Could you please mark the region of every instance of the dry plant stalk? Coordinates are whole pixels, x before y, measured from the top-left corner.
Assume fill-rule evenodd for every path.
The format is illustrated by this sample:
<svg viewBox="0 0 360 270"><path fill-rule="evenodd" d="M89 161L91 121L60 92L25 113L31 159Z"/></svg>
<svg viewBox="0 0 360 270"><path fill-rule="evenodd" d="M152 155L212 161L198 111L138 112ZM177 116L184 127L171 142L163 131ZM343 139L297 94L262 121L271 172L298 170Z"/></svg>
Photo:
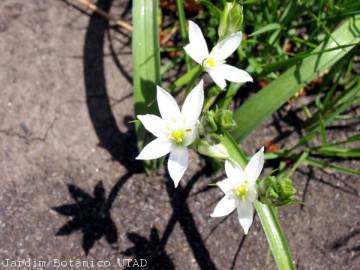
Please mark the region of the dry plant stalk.
<svg viewBox="0 0 360 270"><path fill-rule="evenodd" d="M122 20L117 19L107 13L88 0L78 0L76 1L83 5L87 8L105 18L110 21L114 22L115 24L116 25L125 29L131 32L132 32L133 29L131 25L128 23Z"/></svg>

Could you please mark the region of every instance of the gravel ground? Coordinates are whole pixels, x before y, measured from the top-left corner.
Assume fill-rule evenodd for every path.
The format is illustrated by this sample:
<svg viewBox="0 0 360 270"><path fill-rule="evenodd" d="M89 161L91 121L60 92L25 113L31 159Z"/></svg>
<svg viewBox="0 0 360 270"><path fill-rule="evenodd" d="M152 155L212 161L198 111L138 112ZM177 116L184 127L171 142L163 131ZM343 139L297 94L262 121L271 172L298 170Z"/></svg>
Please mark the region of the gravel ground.
<svg viewBox="0 0 360 270"><path fill-rule="evenodd" d="M101 265L93 265L103 261L112 263L105 269L125 269L125 258L135 257L139 264L147 260L148 269L276 269L267 249L266 241L257 217L248 236L244 237L235 215L223 220L208 218L221 193L218 189L208 187L209 180L217 180L222 175L206 175L207 169L203 160L193 153L191 167L186 173L181 189L175 190L163 170L145 177L139 164L133 161L136 154L135 140L130 122L132 115L131 54L130 39L127 34L110 27L103 19L85 14L63 1L35 0L1 0L0 5L0 74L1 95L0 104L0 170L2 174L0 194L0 269L56 269L56 262L63 261L62 269L72 269L69 261L86 264L76 269L102 269ZM304 198L306 205L283 208L281 217L298 269L360 269L360 229L359 178L302 168L294 177L300 198ZM269 121L243 144L249 153L277 136L278 132ZM131 12L124 0L101 1L97 3L115 15L130 21ZM32 266L19 266L18 260L30 261ZM359 162L348 161L348 166L359 169ZM40 261L50 262L48 266L40 266ZM345 131L340 131L340 136L346 136Z"/></svg>

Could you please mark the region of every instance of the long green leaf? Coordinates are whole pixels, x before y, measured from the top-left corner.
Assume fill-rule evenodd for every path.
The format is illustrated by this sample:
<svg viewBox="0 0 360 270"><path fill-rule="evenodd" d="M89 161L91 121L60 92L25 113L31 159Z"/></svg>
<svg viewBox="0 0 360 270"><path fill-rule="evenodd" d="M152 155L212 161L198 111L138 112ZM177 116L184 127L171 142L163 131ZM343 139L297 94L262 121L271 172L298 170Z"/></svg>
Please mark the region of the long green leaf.
<svg viewBox="0 0 360 270"><path fill-rule="evenodd" d="M271 23L273 24L269 24L265 26L250 34L249 37L250 37L262 34L263 33L271 31L278 29L282 28L281 27L281 25L277 23Z"/></svg>
<svg viewBox="0 0 360 270"><path fill-rule="evenodd" d="M186 19L184 7L184 1L182 0L176 0L176 3L179 20L180 26L180 33L182 41L185 44L188 38L186 22ZM188 70L190 70L192 66L191 61L191 60L187 54L185 54L185 58L187 69Z"/></svg>
<svg viewBox="0 0 360 270"><path fill-rule="evenodd" d="M311 55L289 69L266 87L246 101L235 113L234 116L239 128L235 130L232 134L237 141L241 141L256 128L267 118L284 104L293 95L303 86L307 84L317 76L324 72L351 50L356 45L339 48L335 50L328 50L330 49L338 46L333 40L335 38L340 45L352 44L356 44L360 42L360 15L348 19L332 33L332 39L328 39L318 46L315 51L327 50L326 52L321 53L317 55Z"/></svg>
<svg viewBox="0 0 360 270"><path fill-rule="evenodd" d="M158 0L134 0L133 3L133 41L132 45L133 59L133 74L134 96L134 107L136 115L147 113L154 113L157 111L155 102L156 96L156 84L158 84L160 80L160 62L159 39L157 22ZM138 144L139 148L143 147L145 140L144 128L137 124L136 129Z"/></svg>

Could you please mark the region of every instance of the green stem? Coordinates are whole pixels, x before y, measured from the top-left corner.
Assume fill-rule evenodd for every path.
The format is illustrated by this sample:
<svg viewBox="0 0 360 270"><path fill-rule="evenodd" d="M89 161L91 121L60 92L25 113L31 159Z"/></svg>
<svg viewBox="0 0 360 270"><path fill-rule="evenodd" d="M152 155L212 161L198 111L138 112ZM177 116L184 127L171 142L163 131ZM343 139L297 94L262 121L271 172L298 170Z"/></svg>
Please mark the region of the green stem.
<svg viewBox="0 0 360 270"><path fill-rule="evenodd" d="M282 229L276 212L276 208L263 204L257 201L254 205L261 222L264 231L266 236L272 253L276 263L279 270L294 270L295 268L290 251L285 235ZM227 133L225 133L222 138L222 143L227 149L231 157L236 161L243 167L247 164L247 158L233 138Z"/></svg>
<svg viewBox="0 0 360 270"><path fill-rule="evenodd" d="M271 206L264 204L260 202L255 202L254 205L261 222L264 231L267 238L268 242L276 263L279 270L291 270L295 269L285 235L281 227L275 208Z"/></svg>
<svg viewBox="0 0 360 270"><path fill-rule="evenodd" d="M186 18L184 9L184 5L183 0L176 0L176 3L179 20L180 26L180 33L182 41L185 44L187 41L187 35ZM192 66L191 63L191 61L188 55L186 53L185 55L185 59L187 70L190 70Z"/></svg>

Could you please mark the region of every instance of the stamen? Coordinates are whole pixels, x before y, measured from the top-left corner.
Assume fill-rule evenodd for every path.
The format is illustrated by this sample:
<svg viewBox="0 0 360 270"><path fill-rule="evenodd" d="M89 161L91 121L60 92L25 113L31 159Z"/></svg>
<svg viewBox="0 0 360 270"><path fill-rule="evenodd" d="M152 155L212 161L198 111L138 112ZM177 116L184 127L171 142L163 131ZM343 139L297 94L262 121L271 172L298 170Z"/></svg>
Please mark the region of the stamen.
<svg viewBox="0 0 360 270"><path fill-rule="evenodd" d="M246 199L248 192L248 186L247 182L246 182L242 184L236 188L234 190L235 195L241 199L242 200Z"/></svg>
<svg viewBox="0 0 360 270"><path fill-rule="evenodd" d="M212 69L216 67L218 63L217 62L214 58L210 57L206 59L205 58L203 65L206 68L208 68Z"/></svg>
<svg viewBox="0 0 360 270"><path fill-rule="evenodd" d="M170 135L170 139L172 139L175 143L180 144L182 144L185 138L185 131L181 129L182 130L177 130L173 131Z"/></svg>

